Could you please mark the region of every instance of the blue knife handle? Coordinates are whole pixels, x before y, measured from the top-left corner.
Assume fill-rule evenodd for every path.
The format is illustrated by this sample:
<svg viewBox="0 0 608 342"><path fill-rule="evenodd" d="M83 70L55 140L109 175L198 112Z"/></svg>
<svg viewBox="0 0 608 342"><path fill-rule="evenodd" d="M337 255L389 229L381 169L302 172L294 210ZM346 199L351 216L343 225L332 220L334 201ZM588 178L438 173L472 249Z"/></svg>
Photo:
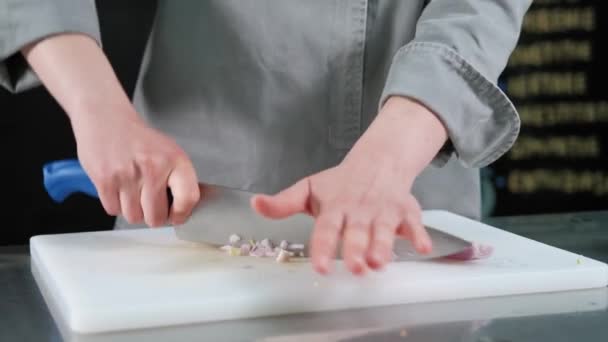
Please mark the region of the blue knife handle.
<svg viewBox="0 0 608 342"><path fill-rule="evenodd" d="M77 159L67 159L63 160L59 160L47 163L43 167L43 180L45 189L54 202L62 202L71 195L77 193L83 193L92 197L99 198L96 188L86 173Z"/></svg>

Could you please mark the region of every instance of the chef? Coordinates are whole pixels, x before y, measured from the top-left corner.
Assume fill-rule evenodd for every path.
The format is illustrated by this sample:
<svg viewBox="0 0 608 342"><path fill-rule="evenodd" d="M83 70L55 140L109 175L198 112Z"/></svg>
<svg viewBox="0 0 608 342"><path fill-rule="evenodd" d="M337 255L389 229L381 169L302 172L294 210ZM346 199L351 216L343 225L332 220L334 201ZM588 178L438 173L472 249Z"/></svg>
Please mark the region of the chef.
<svg viewBox="0 0 608 342"><path fill-rule="evenodd" d="M520 123L514 106L495 84L518 40L524 14L532 0L239 0L177 1L159 0L153 28L148 41L133 99L128 98L104 54L94 0L0 0L0 86L17 93L42 84L63 108L70 120L77 144L78 158L95 185L106 213L117 216L117 227L135 224L151 226L184 223L205 192L198 182L234 187L256 192L252 205L259 215L278 220L302 212L315 217L309 252L315 270L323 274L330 272L338 243L343 242L342 256L348 269L355 274L381 269L391 260L394 238L409 238L420 253L428 253L433 246L421 222L421 209L444 209L475 219L480 217L480 169L503 155L516 140ZM166 193L167 186L174 196L170 205Z"/></svg>

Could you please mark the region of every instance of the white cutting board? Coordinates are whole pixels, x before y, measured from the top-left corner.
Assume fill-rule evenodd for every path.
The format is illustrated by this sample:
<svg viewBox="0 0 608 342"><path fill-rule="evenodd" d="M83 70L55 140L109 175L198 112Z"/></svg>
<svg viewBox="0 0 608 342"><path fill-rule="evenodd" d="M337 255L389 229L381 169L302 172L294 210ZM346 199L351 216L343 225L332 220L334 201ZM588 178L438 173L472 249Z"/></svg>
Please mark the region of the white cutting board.
<svg viewBox="0 0 608 342"><path fill-rule="evenodd" d="M409 303L605 287L608 283L608 265L559 249L444 211L427 211L422 214L424 223L449 233L494 246L495 252L491 258L472 262L434 261L392 263L385 271L360 278L351 275L339 264L335 273L327 277L316 275L308 262L280 264L269 258L231 257L209 247L178 240L172 228L106 231L35 236L30 243L33 273L47 303L53 310L56 318L71 331L84 334L91 333L303 312L313 312Z"/></svg>

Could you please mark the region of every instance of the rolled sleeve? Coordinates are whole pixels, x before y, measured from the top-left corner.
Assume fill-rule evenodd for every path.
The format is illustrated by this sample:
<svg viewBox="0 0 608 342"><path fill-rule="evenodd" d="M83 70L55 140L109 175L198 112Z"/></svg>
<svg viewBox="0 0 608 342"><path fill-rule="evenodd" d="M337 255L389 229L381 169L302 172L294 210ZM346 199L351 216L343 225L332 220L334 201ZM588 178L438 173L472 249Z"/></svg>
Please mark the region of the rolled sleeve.
<svg viewBox="0 0 608 342"><path fill-rule="evenodd" d="M101 41L96 8L94 0L0 0L0 86L14 93L28 90L41 84L37 77L29 67L19 52L26 45L52 35L62 33L81 33L90 36L101 46Z"/></svg>
<svg viewBox="0 0 608 342"><path fill-rule="evenodd" d="M516 108L495 83L517 42L523 17L530 4L528 0L510 0L506 6L507 1L475 0L467 1L435 0L429 3L419 21L415 39L403 47L395 54L380 101L381 107L391 95L410 97L422 103L437 115L447 129L449 140L433 161L433 165L442 167L454 154L465 167L479 168L487 166L498 159L512 147L519 133L520 121Z"/></svg>

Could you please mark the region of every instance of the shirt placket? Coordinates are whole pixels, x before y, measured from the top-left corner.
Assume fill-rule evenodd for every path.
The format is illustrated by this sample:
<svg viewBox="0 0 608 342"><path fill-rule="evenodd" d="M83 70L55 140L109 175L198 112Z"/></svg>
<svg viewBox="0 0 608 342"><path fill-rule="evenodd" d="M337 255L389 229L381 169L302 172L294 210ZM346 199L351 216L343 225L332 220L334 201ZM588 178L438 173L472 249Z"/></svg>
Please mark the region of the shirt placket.
<svg viewBox="0 0 608 342"><path fill-rule="evenodd" d="M356 141L361 134L361 120L365 45L367 18L368 0L340 0L337 9L343 14L337 13L336 18L343 18L343 21L338 24L338 28L332 44L340 53L334 68L336 74L332 85L335 95L331 99L331 108L337 112L333 113L335 119L330 129L330 141L333 147L343 151L349 149Z"/></svg>

